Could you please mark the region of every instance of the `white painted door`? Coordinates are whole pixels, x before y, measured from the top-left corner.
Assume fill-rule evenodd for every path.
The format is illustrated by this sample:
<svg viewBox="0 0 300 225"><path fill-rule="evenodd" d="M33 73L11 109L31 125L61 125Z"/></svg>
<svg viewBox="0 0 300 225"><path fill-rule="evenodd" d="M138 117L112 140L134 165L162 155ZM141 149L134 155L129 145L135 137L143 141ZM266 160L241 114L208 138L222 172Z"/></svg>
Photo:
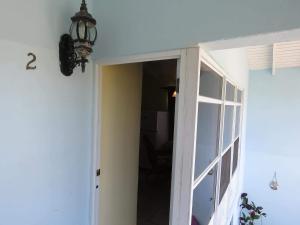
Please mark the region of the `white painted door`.
<svg viewBox="0 0 300 225"><path fill-rule="evenodd" d="M139 139L140 131L141 94L142 86L142 68L140 63L128 64L108 66L102 67L101 76L102 81L101 86L101 143L100 166L101 171L100 180L100 204L99 221L98 225L136 225L137 211L138 172Z"/></svg>
<svg viewBox="0 0 300 225"><path fill-rule="evenodd" d="M220 152L222 129L222 114L224 106L223 101L224 93L223 89L225 84L221 70L207 54L198 48L190 48L183 51L181 60L183 61L180 73L180 87L178 97L176 140L176 144L175 169L174 189L171 225L181 225L200 224L206 225L214 223L214 214L217 203L218 195L217 191L218 187L217 183L220 166L219 162L221 158Z"/></svg>
<svg viewBox="0 0 300 225"><path fill-rule="evenodd" d="M200 61L199 48L189 48L182 51L180 62L180 75L179 92L177 96L177 120L175 134L175 146L174 165L176 165L173 171L173 190L172 201L173 205L171 209L171 221L170 225L187 225L191 224L191 200L193 180L193 167L195 143L196 126L197 104Z"/></svg>

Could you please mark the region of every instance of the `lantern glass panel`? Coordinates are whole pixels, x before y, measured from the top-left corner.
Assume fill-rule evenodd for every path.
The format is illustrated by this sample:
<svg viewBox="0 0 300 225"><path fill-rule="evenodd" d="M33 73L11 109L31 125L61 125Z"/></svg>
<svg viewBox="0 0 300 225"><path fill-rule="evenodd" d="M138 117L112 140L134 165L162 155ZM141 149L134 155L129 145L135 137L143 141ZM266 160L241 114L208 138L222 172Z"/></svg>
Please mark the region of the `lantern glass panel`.
<svg viewBox="0 0 300 225"><path fill-rule="evenodd" d="M76 40L77 38L76 28L77 26L77 22L73 22L71 25L70 30L70 34L73 40Z"/></svg>
<svg viewBox="0 0 300 225"><path fill-rule="evenodd" d="M92 43L93 45L96 40L97 33L96 28L95 26L89 29L89 39Z"/></svg>
<svg viewBox="0 0 300 225"><path fill-rule="evenodd" d="M86 28L85 22L81 21L79 21L77 25L78 27L78 32L77 36L78 34L78 39L82 39L80 40L86 39L86 32L87 26Z"/></svg>

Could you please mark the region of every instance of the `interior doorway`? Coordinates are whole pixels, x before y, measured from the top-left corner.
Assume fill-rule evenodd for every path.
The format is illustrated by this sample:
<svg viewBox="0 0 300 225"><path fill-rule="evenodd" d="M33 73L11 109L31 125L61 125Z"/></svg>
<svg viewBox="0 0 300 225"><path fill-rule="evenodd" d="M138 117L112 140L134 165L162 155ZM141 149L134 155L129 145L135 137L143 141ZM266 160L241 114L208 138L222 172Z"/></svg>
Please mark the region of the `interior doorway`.
<svg viewBox="0 0 300 225"><path fill-rule="evenodd" d="M177 60L166 60L164 61L158 61L143 63L143 78L142 91L141 114L140 139L139 156L139 172L138 193L137 216L137 225L169 225L172 167L174 124L176 93L176 82Z"/></svg>
<svg viewBox="0 0 300 225"><path fill-rule="evenodd" d="M98 225L168 225L170 220L170 208L171 201L173 149L176 93L177 59L104 66L101 67L101 99L99 108L101 109L100 166L101 172L99 186L100 195Z"/></svg>

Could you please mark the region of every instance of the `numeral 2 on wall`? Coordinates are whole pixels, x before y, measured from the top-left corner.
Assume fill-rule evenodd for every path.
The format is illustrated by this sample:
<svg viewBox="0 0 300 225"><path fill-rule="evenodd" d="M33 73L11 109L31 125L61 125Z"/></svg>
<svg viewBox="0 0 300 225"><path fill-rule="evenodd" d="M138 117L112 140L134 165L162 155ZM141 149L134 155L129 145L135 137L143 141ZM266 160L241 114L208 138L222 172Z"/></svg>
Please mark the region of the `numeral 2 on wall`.
<svg viewBox="0 0 300 225"><path fill-rule="evenodd" d="M28 53L28 56L33 58L27 63L26 70L35 70L36 68L36 66L34 66L30 65L36 61L36 55L32 53Z"/></svg>

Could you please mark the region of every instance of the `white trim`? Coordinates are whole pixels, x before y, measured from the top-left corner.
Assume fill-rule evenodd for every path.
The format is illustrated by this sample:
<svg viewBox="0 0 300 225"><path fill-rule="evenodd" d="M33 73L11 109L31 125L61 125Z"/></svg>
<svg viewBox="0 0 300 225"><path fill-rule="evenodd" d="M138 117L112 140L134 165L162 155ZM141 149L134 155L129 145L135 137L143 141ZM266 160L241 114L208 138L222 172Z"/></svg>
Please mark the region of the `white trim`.
<svg viewBox="0 0 300 225"><path fill-rule="evenodd" d="M235 137L234 142L241 137L239 135Z"/></svg>
<svg viewBox="0 0 300 225"><path fill-rule="evenodd" d="M225 101L224 105L225 104L227 106L240 106L241 104L241 103L229 101Z"/></svg>
<svg viewBox="0 0 300 225"><path fill-rule="evenodd" d="M220 158L218 155L213 162L202 172L200 176L197 177L194 181L193 186L193 190L197 189L196 188L201 182L208 174L217 164L219 162Z"/></svg>
<svg viewBox="0 0 300 225"><path fill-rule="evenodd" d="M101 92L98 90L101 90L101 82L100 82L102 78L101 74L101 70L99 70L99 66L95 63L94 70L94 77L95 75L94 82L94 125L93 123L94 131L93 150L92 155L91 188L91 225L97 225L99 217L100 210L99 207L100 207L99 202L99 193L100 181L99 177L96 176L96 170L101 167L99 167L100 163L100 155L98 151L98 150L100 146L99 138L101 135L101 129L100 125L101 115ZM98 185L98 189L96 189L97 184Z"/></svg>
<svg viewBox="0 0 300 225"><path fill-rule="evenodd" d="M208 66L215 72L220 76L223 77L229 77L226 73L224 69L218 64L214 61L212 57L205 51L202 49L200 49L201 61L202 62L204 63Z"/></svg>
<svg viewBox="0 0 300 225"><path fill-rule="evenodd" d="M240 156L239 152L240 150L240 141L241 143L239 135L235 140L234 140L233 149L233 154L232 158L233 156L232 160L233 160L235 151L235 143L238 139L239 140L238 153L238 158L237 162L236 169L235 171L232 171L232 180L235 174L238 170L238 164ZM233 167L233 162L232 165Z"/></svg>
<svg viewBox="0 0 300 225"><path fill-rule="evenodd" d="M180 144L177 137L181 135L180 131L182 124L179 120L180 114L180 107L184 104L182 96L183 96L182 92L185 90L183 85L185 81L184 79L186 70L186 50L181 50L181 55L177 63L177 78L180 78L180 84L179 93L177 93L176 102L175 113L174 136L172 171L171 195L170 212L170 225L181 225L179 224L181 213L180 215L181 210L181 206L180 204L182 196L181 197L182 175L182 170L183 164L182 160L184 151Z"/></svg>
<svg viewBox="0 0 300 225"><path fill-rule="evenodd" d="M234 142L240 135L240 130L241 124L238 125L239 132L236 134L236 130L235 129L234 138ZM241 118L241 114L242 106L241 105L237 105L235 108L235 120L236 118L237 113L236 115L238 107L240 107L240 116ZM236 125L235 123L235 127L236 129ZM236 124L236 121L235 122Z"/></svg>
<svg viewBox="0 0 300 225"><path fill-rule="evenodd" d="M93 145L93 149L91 156L91 166L90 170L91 176L91 184L90 203L91 201L90 210L90 224L95 224L95 213L97 209L96 202L96 198L97 192L93 190L96 185L96 179L92 179L95 177L95 172L94 165L97 164L97 156L96 151L94 151L97 147L98 145L98 137L97 139L98 131L98 103L98 80L97 71L98 67L95 63L94 65L93 70L93 80L94 84L93 89L94 87L93 93L94 91L93 98L93 103L94 107L93 114L93 125L92 123L93 131L93 139L92 141Z"/></svg>
<svg viewBox="0 0 300 225"><path fill-rule="evenodd" d="M178 133L176 137L176 145L180 146L183 152L182 157L181 185L180 188L181 198L179 204L180 211L178 211L178 220L171 225L178 225L189 224L191 223L193 191L194 171L194 162L196 139L196 129L197 125L196 122L198 106L197 101L197 94L199 89L200 57L200 53L199 48L190 48L186 50L186 57L185 70L181 77L179 97L178 120L178 128L177 126Z"/></svg>
<svg viewBox="0 0 300 225"><path fill-rule="evenodd" d="M224 102L221 100L212 98L203 96L198 96L198 97L197 101L200 102L208 103L217 104L221 104Z"/></svg>
<svg viewBox="0 0 300 225"><path fill-rule="evenodd" d="M219 200L220 194L220 189L221 171L221 164L222 160L223 144L224 127L225 109L225 104L223 103L221 108L220 125L219 130L220 128L219 135L219 140L218 163L218 171L216 187L216 191L215 196L216 194L215 209L215 213L218 213ZM224 103L226 96L226 79L223 80L222 89L222 99Z"/></svg>
<svg viewBox="0 0 300 225"><path fill-rule="evenodd" d="M231 148L233 147L233 143L230 144L230 145L225 148L222 152L220 156L222 158L230 149Z"/></svg>
<svg viewBox="0 0 300 225"><path fill-rule="evenodd" d="M230 83L233 87L234 86L235 89L238 89L238 84L233 80L229 77L226 77L226 82Z"/></svg>
<svg viewBox="0 0 300 225"><path fill-rule="evenodd" d="M101 90L102 80L101 67L103 66L133 63L140 63L150 61L155 61L171 59L177 59L180 64L180 77L185 76L185 61L183 55L186 52L183 50L173 50L175 51L170 51L137 55L133 56L127 56L118 58L95 60L94 75L95 76L94 83L94 114L93 125L94 129L92 157L91 175L91 183L90 218L90 225L99 225L100 203L100 195L99 191L101 190L100 181L100 177L96 177L96 171L100 166L100 155L101 119ZM181 170L182 164L181 159L183 150L182 148L178 148L174 145L174 150L173 163L172 180L173 186L171 192L171 200L170 205L171 209L170 220L172 225L181 225L177 223L180 209L181 208L178 199L181 199L180 187L182 183L181 178ZM96 185L98 185L99 189L96 189Z"/></svg>
<svg viewBox="0 0 300 225"><path fill-rule="evenodd" d="M235 87L236 85L236 83L232 80L230 78L226 77L226 82L230 83L231 85Z"/></svg>
<svg viewBox="0 0 300 225"><path fill-rule="evenodd" d="M244 107L244 100L245 102L244 95L244 91L242 91L241 96L241 104L242 104L240 108L240 117L239 132L239 136L236 138L239 138L239 150L238 157L239 157L238 159L237 170L239 169L241 160L240 160L242 157L242 142L244 141L243 138L243 127L244 111L243 113Z"/></svg>
<svg viewBox="0 0 300 225"><path fill-rule="evenodd" d="M233 112L234 110L233 114L234 112L233 119L232 132L231 143L232 141L231 148L231 160L230 165L231 163L230 168L230 181L232 180L232 176L233 164L233 158L234 150L235 136L236 120L236 108L237 108L235 105Z"/></svg>
<svg viewBox="0 0 300 225"><path fill-rule="evenodd" d="M151 61L157 61L171 59L179 59L181 56L181 50L174 50L172 51L158 52L152 53L140 54L136 55L124 56L116 58L107 58L96 60L96 64L100 66L105 66L121 64L134 63L146 62Z"/></svg>

